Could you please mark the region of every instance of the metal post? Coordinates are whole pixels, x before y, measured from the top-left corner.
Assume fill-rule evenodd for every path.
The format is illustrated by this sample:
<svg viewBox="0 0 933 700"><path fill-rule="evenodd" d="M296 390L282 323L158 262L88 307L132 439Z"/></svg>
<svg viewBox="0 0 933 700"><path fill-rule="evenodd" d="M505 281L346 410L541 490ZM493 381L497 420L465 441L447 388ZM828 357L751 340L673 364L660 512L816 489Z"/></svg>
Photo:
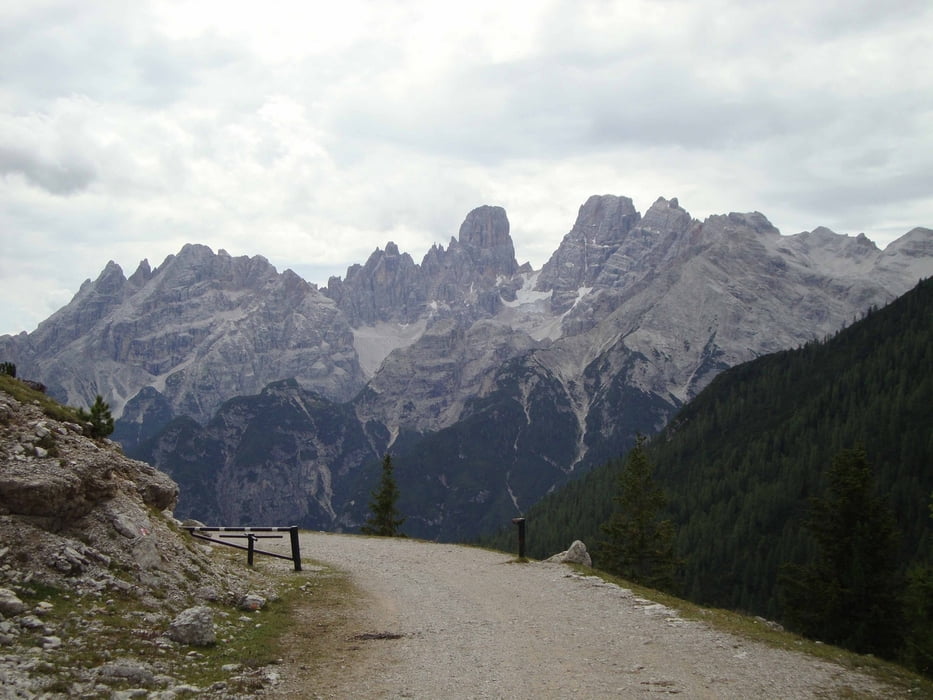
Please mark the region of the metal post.
<svg viewBox="0 0 933 700"><path fill-rule="evenodd" d="M248 546L247 550L248 554L248 565L253 567L254 559L254 545L256 537L251 533L246 535Z"/></svg>
<svg viewBox="0 0 933 700"><path fill-rule="evenodd" d="M513 518L512 522L518 526L518 549L519 547L518 557L521 559L525 557L525 518L522 517L518 518Z"/></svg>
<svg viewBox="0 0 933 700"><path fill-rule="evenodd" d="M289 527L292 557L294 565L294 570L298 572L302 571L300 553L298 533L298 527L296 526Z"/></svg>

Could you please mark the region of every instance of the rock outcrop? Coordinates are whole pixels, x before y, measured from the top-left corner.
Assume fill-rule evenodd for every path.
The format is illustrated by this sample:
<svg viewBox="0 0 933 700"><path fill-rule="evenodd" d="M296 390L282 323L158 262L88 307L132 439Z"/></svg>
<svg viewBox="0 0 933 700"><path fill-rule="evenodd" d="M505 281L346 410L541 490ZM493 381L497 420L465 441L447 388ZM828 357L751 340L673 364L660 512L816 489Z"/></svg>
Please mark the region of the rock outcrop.
<svg viewBox="0 0 933 700"><path fill-rule="evenodd" d="M202 697L229 697L223 688L197 688L180 683L174 674L183 672L189 646L216 643L216 632L205 591L221 614L231 618L238 602L249 596L270 598L276 595L274 583L254 593L255 582L197 544L179 527L170 510L176 503L179 487L167 476L148 465L125 457L115 443L90 439L68 411L8 377L2 383L24 401L0 387L0 693L4 697L110 697L112 688L139 687L160 689L169 698L186 691ZM223 630L228 641L236 632L228 622Z"/></svg>

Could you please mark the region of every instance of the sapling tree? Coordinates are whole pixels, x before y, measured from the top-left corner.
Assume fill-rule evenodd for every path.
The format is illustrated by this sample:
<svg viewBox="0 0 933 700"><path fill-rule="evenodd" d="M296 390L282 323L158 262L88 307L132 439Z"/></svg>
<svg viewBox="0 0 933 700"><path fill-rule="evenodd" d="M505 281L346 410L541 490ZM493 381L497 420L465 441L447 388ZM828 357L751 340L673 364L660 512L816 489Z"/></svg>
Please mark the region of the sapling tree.
<svg viewBox="0 0 933 700"><path fill-rule="evenodd" d="M386 454L383 459L381 480L378 489L373 492L370 506L371 516L361 528L362 534L393 537L401 535L399 529L406 519L399 514L396 505L399 495L399 491L393 475L393 467L390 454Z"/></svg>
<svg viewBox="0 0 933 700"><path fill-rule="evenodd" d="M90 433L92 438L102 438L106 437L112 433L114 429L114 420L112 416L108 405L103 399L101 395L97 395L94 403L88 412L83 409L78 410L79 417L90 424Z"/></svg>

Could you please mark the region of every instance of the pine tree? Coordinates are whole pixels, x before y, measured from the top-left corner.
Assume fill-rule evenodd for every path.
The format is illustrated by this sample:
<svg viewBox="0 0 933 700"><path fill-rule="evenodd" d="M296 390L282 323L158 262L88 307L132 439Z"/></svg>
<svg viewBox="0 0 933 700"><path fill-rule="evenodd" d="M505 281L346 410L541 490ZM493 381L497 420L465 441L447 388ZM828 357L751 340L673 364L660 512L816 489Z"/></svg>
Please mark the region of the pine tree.
<svg viewBox="0 0 933 700"><path fill-rule="evenodd" d="M933 675L933 563L929 561L916 564L909 569L904 601L905 637L901 658L909 666L927 675ZM933 494L931 494L929 510L933 519Z"/></svg>
<svg viewBox="0 0 933 700"><path fill-rule="evenodd" d="M362 534L382 536L401 536L399 529L406 519L399 514L396 505L399 496L399 491L393 476L393 467L390 454L386 454L383 459L382 466L382 475L379 488L372 493L372 500L370 504L371 515L367 521L361 528Z"/></svg>
<svg viewBox="0 0 933 700"><path fill-rule="evenodd" d="M81 419L90 423L90 431L91 437L98 438L103 438L111 434L114 429L114 420L112 416L108 405L103 399L101 395L97 395L94 403L90 408L90 413L80 408L78 414Z"/></svg>
<svg viewBox="0 0 933 700"><path fill-rule="evenodd" d="M602 529L608 538L599 547L606 561L600 561L601 568L643 585L670 590L673 586L676 561L673 551L674 529L670 520L659 520L660 514L666 503L666 496L652 478L653 467L645 452L646 438L639 434L635 446L628 454L618 482L619 492L614 501L619 506Z"/></svg>
<svg viewBox="0 0 933 700"><path fill-rule="evenodd" d="M848 449L837 453L827 474L828 481L824 494L812 500L806 526L817 546L816 558L806 565L783 567L781 584L784 595L786 620L790 626L809 636L857 651L891 657L900 644L900 595L902 587L897 575L899 541L892 510L885 500L876 494L874 477L865 452L860 449Z"/></svg>

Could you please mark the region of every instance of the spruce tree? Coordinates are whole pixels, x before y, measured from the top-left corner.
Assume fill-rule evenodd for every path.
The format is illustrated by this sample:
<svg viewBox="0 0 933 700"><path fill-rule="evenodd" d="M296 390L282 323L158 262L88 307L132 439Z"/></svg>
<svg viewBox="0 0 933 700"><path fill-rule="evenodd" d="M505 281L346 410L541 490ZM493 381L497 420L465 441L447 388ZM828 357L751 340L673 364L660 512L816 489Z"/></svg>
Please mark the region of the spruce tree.
<svg viewBox="0 0 933 700"><path fill-rule="evenodd" d="M382 464L382 476L378 489L372 492L372 500L370 504L370 517L361 528L362 534L392 537L401 535L399 529L406 519L399 514L396 505L399 496L399 491L393 475L393 467L390 455L385 453Z"/></svg>
<svg viewBox="0 0 933 700"><path fill-rule="evenodd" d="M929 676L933 675L933 558L928 555L926 561L914 564L908 571L904 602L905 635L901 658L908 666ZM930 496L930 517L933 518L933 494Z"/></svg>
<svg viewBox="0 0 933 700"><path fill-rule="evenodd" d="M900 596L903 588L897 574L899 541L892 509L876 492L874 476L865 452L860 449L847 449L837 453L827 474L827 484L823 494L812 501L805 525L818 546L815 558L803 566L787 566L782 569L781 584L785 605L785 619L791 627L809 636L863 653L873 653L891 658L899 646L901 629Z"/></svg>
<svg viewBox="0 0 933 700"><path fill-rule="evenodd" d="M668 590L673 588L676 562L673 550L674 530L671 520L661 520L660 515L666 504L666 496L652 478L653 467L645 451L646 438L639 434L636 444L628 454L618 482L619 491L614 500L618 507L602 530L608 538L602 542L599 550L605 559L599 561L601 568L640 584Z"/></svg>
<svg viewBox="0 0 933 700"><path fill-rule="evenodd" d="M91 424L90 433L92 438L103 438L111 434L114 430L114 420L112 416L108 405L103 399L101 395L97 395L94 403L90 408L90 413L80 408L78 412L80 418Z"/></svg>

